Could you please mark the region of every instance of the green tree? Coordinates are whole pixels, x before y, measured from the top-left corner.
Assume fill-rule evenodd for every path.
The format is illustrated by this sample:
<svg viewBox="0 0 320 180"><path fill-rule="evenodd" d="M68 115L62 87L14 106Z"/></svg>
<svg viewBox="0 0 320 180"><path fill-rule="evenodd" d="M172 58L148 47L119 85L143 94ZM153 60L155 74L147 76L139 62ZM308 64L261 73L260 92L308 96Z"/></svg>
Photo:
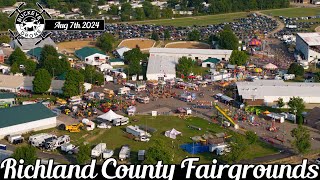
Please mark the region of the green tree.
<svg viewBox="0 0 320 180"><path fill-rule="evenodd" d="M133 49L128 51L123 54L125 55L123 55L125 60L129 65L131 61L139 62L139 64L141 60L145 60L147 59L147 55L142 53L140 49L141 48L135 48Z"/></svg>
<svg viewBox="0 0 320 180"><path fill-rule="evenodd" d="M309 151L311 147L311 143L310 134L309 130L305 127L301 125L297 125L299 126L291 131L291 135L294 139L292 142L292 146L298 153L303 154Z"/></svg>
<svg viewBox="0 0 320 180"><path fill-rule="evenodd" d="M246 131L245 136L246 134L247 141L248 139L249 144L254 144L258 141L259 137L258 136L255 132L251 131Z"/></svg>
<svg viewBox="0 0 320 180"><path fill-rule="evenodd" d="M11 40L9 36L5 35L0 35L0 44L3 43L9 43Z"/></svg>
<svg viewBox="0 0 320 180"><path fill-rule="evenodd" d="M302 113L305 109L305 105L303 99L299 97L294 97L290 98L290 99L288 103L289 108L290 106L290 112L294 113L298 115L302 114Z"/></svg>
<svg viewBox="0 0 320 180"><path fill-rule="evenodd" d="M244 65L246 64L249 57L246 53L246 52L243 51L233 50L232 54L231 54L229 62L231 63L229 64L237 65L239 66Z"/></svg>
<svg viewBox="0 0 320 180"><path fill-rule="evenodd" d="M171 38L171 34L170 34L169 30L166 29L164 32L164 39L167 40Z"/></svg>
<svg viewBox="0 0 320 180"><path fill-rule="evenodd" d="M105 0L98 0L98 5L101 6L99 5L104 5L105 4Z"/></svg>
<svg viewBox="0 0 320 180"><path fill-rule="evenodd" d="M99 85L102 85L104 82L104 75L100 72L96 71L95 67L90 65L87 65L84 70L82 68L80 71L81 73L84 77L84 81L88 83Z"/></svg>
<svg viewBox="0 0 320 180"><path fill-rule="evenodd" d="M78 164L84 164L91 159L90 155L91 153L91 149L89 145L87 144L88 145L83 145L79 147L79 151L76 155L76 160Z"/></svg>
<svg viewBox="0 0 320 180"><path fill-rule="evenodd" d="M296 63L292 63L289 68L288 70L288 74L295 74L295 76L303 76L304 74L304 70L303 66L300 65Z"/></svg>
<svg viewBox="0 0 320 180"><path fill-rule="evenodd" d="M198 30L194 30L188 33L188 40L191 41L199 41L200 39L200 32Z"/></svg>
<svg viewBox="0 0 320 180"><path fill-rule="evenodd" d="M10 68L11 73L15 74L20 72L19 66L18 63L17 64L16 62L12 64L11 69Z"/></svg>
<svg viewBox="0 0 320 180"><path fill-rule="evenodd" d="M14 21L15 23L15 18L8 18L8 14L4 13L1 13L0 11L0 17L1 21L0 26L0 31L8 31L8 29L13 29L15 28ZM2 4L0 1L0 8Z"/></svg>
<svg viewBox="0 0 320 180"><path fill-rule="evenodd" d="M161 140L156 139L153 143L149 148L147 151L146 156L144 162L146 164L155 164L159 161L161 161L165 164L170 164L173 154L172 150Z"/></svg>
<svg viewBox="0 0 320 180"><path fill-rule="evenodd" d="M38 94L42 93L46 93L49 89L51 84L51 77L49 73L46 69L38 69L36 73L35 72L35 77L33 81L33 89L34 93L38 93Z"/></svg>
<svg viewBox="0 0 320 180"><path fill-rule="evenodd" d="M155 31L153 31L151 36L151 40L152 39L156 41L158 41L159 40L159 36L157 32Z"/></svg>
<svg viewBox="0 0 320 180"><path fill-rule="evenodd" d="M172 9L168 8L164 8L163 10L162 8L161 17L164 18L172 18L174 16L173 13Z"/></svg>
<svg viewBox="0 0 320 180"><path fill-rule="evenodd" d="M234 50L238 50L239 42L239 40L229 27L230 26L226 26L223 31L222 31L218 34L219 38L219 44L221 48L225 49Z"/></svg>
<svg viewBox="0 0 320 180"><path fill-rule="evenodd" d="M43 63L48 57L48 56L52 56L56 58L60 57L59 56L57 51L56 48L50 45L45 45L42 49L41 51L39 64L40 66L41 67Z"/></svg>
<svg viewBox="0 0 320 180"><path fill-rule="evenodd" d="M130 19L130 17L133 11L132 12L132 7L130 3L126 2L127 3L123 3L121 6L121 20L124 21L129 21Z"/></svg>
<svg viewBox="0 0 320 180"><path fill-rule="evenodd" d="M131 60L128 64L128 71L129 75L140 75L142 71L141 64L140 66L140 61L138 60Z"/></svg>
<svg viewBox="0 0 320 180"><path fill-rule="evenodd" d="M37 63L32 60L28 59L26 61L22 63L25 67L24 71L26 75L34 75L35 72L37 67Z"/></svg>
<svg viewBox="0 0 320 180"><path fill-rule="evenodd" d="M244 157L245 153L246 152L248 148L248 144L244 136L237 136L235 139L235 137L231 140L233 141L229 143L231 150L230 152L225 155L224 159L229 163L234 163L238 162Z"/></svg>
<svg viewBox="0 0 320 180"><path fill-rule="evenodd" d="M136 20L144 20L146 17L143 9L141 8L136 8L135 11L135 16L134 16Z"/></svg>
<svg viewBox="0 0 320 180"><path fill-rule="evenodd" d="M70 97L78 95L82 93L84 89L83 88L84 78L82 74L78 71L74 69L70 69L67 73L66 75L66 79L63 88L62 88L64 96L66 97Z"/></svg>
<svg viewBox="0 0 320 180"><path fill-rule="evenodd" d="M116 5L111 5L109 10L108 13L112 15L118 15L119 7Z"/></svg>
<svg viewBox="0 0 320 180"><path fill-rule="evenodd" d="M113 43L115 43L115 39L113 35L108 33L104 33L104 34L100 36L97 40L96 45L104 51L109 52L111 52L113 49Z"/></svg>
<svg viewBox="0 0 320 180"><path fill-rule="evenodd" d="M18 47L12 52L13 53L9 56L8 61L11 66L13 63L17 63L19 65L24 63L27 59L27 58L24 52Z"/></svg>
<svg viewBox="0 0 320 180"><path fill-rule="evenodd" d="M190 58L185 57L181 57L178 61L178 63L176 67L177 71L178 72L186 76L190 74L191 73L193 68L195 64L195 62Z"/></svg>
<svg viewBox="0 0 320 180"><path fill-rule="evenodd" d="M91 4L87 2L80 2L79 6L80 10L81 11L83 15L91 15L92 7L91 9Z"/></svg>
<svg viewBox="0 0 320 180"><path fill-rule="evenodd" d="M52 76L58 76L66 72L70 69L70 65L68 61L64 58L60 58L50 55L46 57L46 58L43 62L41 68L43 68L47 70L50 74Z"/></svg>
<svg viewBox="0 0 320 180"><path fill-rule="evenodd" d="M36 152L36 148L30 145L27 145L23 146L17 147L12 155L12 157L18 161L21 159L25 160L24 161L24 164L31 165L35 164L36 158L37 160Z"/></svg>
<svg viewBox="0 0 320 180"><path fill-rule="evenodd" d="M283 98L278 98L277 105L280 109L285 106L285 104L283 100Z"/></svg>

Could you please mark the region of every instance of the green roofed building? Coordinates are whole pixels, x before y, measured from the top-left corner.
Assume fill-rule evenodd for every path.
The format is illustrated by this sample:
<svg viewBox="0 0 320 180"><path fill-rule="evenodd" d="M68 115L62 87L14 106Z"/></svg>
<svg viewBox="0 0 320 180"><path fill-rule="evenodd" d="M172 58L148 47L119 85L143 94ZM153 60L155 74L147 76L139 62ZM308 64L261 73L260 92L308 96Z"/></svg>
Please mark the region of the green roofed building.
<svg viewBox="0 0 320 180"><path fill-rule="evenodd" d="M56 127L57 123L57 115L41 103L35 103L37 104L24 105L5 108L0 109L0 140L9 135L21 134L33 131L37 131L50 128Z"/></svg>
<svg viewBox="0 0 320 180"><path fill-rule="evenodd" d="M36 48L29 50L26 54L31 57L37 59L35 60L39 61L41 57L42 48L40 47L36 47ZM61 58L65 55L59 53L58 52L59 58Z"/></svg>
<svg viewBox="0 0 320 180"><path fill-rule="evenodd" d="M105 53L102 51L96 48L89 47L85 47L75 51L76 58L77 57L83 61L87 64L95 66L98 66L104 63L106 63L107 60L109 60L109 56Z"/></svg>
<svg viewBox="0 0 320 180"><path fill-rule="evenodd" d="M124 61L120 58L112 58L114 59L110 59L109 62L111 66L119 66L124 65Z"/></svg>
<svg viewBox="0 0 320 180"><path fill-rule="evenodd" d="M202 67L205 67L214 68L216 64L220 62L220 59L214 58L209 58L205 60L202 62Z"/></svg>

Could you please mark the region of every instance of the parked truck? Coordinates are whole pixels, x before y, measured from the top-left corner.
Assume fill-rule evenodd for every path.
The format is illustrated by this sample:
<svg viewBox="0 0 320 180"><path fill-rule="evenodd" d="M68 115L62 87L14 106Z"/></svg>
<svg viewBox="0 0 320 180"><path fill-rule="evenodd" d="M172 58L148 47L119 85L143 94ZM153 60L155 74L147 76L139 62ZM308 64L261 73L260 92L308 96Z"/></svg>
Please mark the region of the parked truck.
<svg viewBox="0 0 320 180"><path fill-rule="evenodd" d="M128 145L124 145L123 147L122 145L119 155L119 159L122 161L128 158L130 158L130 151L131 151L129 146Z"/></svg>
<svg viewBox="0 0 320 180"><path fill-rule="evenodd" d="M69 154L74 154L78 152L78 147L75 146L75 145L68 143L64 143L66 144L61 145L61 151L65 152Z"/></svg>
<svg viewBox="0 0 320 180"><path fill-rule="evenodd" d="M20 135L9 135L8 138L8 142L10 142L12 144L19 144L23 142L24 140L24 138Z"/></svg>
<svg viewBox="0 0 320 180"><path fill-rule="evenodd" d="M91 157L96 158L101 156L102 154L106 149L107 148L106 143L100 143L94 147L91 152Z"/></svg>

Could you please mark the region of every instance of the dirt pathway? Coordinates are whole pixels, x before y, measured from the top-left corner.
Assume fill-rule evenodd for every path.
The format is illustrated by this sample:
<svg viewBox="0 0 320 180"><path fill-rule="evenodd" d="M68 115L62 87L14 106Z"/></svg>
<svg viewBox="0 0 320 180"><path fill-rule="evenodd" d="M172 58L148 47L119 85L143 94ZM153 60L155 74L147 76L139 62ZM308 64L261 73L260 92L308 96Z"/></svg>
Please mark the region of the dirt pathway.
<svg viewBox="0 0 320 180"><path fill-rule="evenodd" d="M319 26L315 28L316 33L317 32L320 32L320 26Z"/></svg>
<svg viewBox="0 0 320 180"><path fill-rule="evenodd" d="M272 16L264 14L259 11L256 11L255 13L260 15L265 16L272 19L277 21L278 27L272 31L268 33L268 35L272 35L272 36L276 33L277 33L283 29L285 28L285 24L278 19Z"/></svg>

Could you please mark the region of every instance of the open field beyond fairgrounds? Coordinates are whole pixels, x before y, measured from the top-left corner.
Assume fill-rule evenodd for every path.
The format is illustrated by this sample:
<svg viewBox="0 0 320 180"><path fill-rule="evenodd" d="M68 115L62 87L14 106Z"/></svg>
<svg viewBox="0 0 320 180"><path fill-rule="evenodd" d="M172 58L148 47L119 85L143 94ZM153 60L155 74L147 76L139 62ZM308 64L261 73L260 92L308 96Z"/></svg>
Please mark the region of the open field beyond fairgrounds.
<svg viewBox="0 0 320 180"><path fill-rule="evenodd" d="M231 22L235 20L236 19L245 17L250 13L244 12L239 12L237 13L232 13L215 15L199 16L189 17L170 19L150 20L144 21L140 21L130 22L130 24L152 24L170 26L189 26L196 25L201 26L213 24L218 24L226 22Z"/></svg>
<svg viewBox="0 0 320 180"><path fill-rule="evenodd" d="M296 17L311 16L320 15L320 9L319 7L309 8L303 8L297 7L299 8L289 8L283 9L269 10L261 11L261 13L262 13L273 16L279 16L292 17Z"/></svg>
<svg viewBox="0 0 320 180"><path fill-rule="evenodd" d="M183 41L185 42L175 42L169 43L164 46L167 48L181 48L198 49L210 49L210 45L205 43L193 41L192 42L188 41Z"/></svg>
<svg viewBox="0 0 320 180"><path fill-rule="evenodd" d="M77 50L87 46L89 46L93 47L95 44L95 42L93 41L67 41L65 42L57 43L57 45L59 49L59 51L66 51L70 53L72 53Z"/></svg>
<svg viewBox="0 0 320 180"><path fill-rule="evenodd" d="M121 41L121 43L117 46L120 47L127 47L132 49L137 47L138 45L143 51L143 49L147 49L151 48L155 45L155 41L150 39L128 39Z"/></svg>
<svg viewBox="0 0 320 180"><path fill-rule="evenodd" d="M215 134L216 133L223 132L233 136L241 136L241 135L230 130L225 129L215 124L209 123L208 121L195 117L184 120L174 116L160 116L156 117L148 116L137 116L132 118L131 119L131 125L145 125L157 129L152 135L150 142L137 142L126 137L125 126L113 127L110 129L96 129L92 131L87 131L83 130L79 133L72 133L55 129L47 130L43 132L53 133L57 135L62 135L67 134L71 136L71 142L76 145L79 145L86 142L93 146L102 142L107 144L107 148L115 151L114 157L118 157L121 146L127 144L131 147L131 162L133 163L137 161L137 151L143 149L147 150L154 142L154 139L160 139L174 152L173 163L179 163L186 157L199 156L201 159L201 163L210 163L215 156L212 154L208 153L192 155L182 150L179 146L186 143L192 143L190 137L197 136L201 136L207 133ZM248 148L248 152L244 155L243 159L252 159L252 158L264 156L276 153L277 150L262 142L252 145ZM182 136L177 136L177 139L171 139L164 136L164 132L173 128L174 128L183 133ZM201 128L201 131L189 128L188 125L193 125ZM137 119L137 122L133 122L132 119Z"/></svg>

